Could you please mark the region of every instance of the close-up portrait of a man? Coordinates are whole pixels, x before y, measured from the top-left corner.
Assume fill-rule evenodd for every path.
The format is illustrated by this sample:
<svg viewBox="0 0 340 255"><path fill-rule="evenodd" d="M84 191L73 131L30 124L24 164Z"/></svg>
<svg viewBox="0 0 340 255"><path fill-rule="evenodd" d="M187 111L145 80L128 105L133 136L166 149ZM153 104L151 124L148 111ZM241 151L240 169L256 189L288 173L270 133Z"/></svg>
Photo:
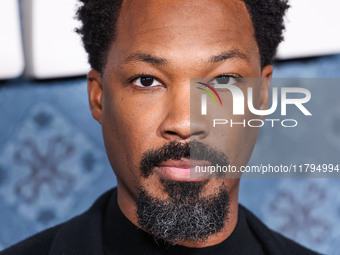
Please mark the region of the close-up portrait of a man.
<svg viewBox="0 0 340 255"><path fill-rule="evenodd" d="M254 114L255 111L265 113L271 105L271 81L274 70L272 63L279 45L284 39L284 17L290 6L287 0L81 0L74 14L80 25L74 31L82 40L91 68L87 75L87 87L89 107L93 118L100 123L106 154L117 180L117 185L99 197L87 211L72 219L34 235L0 252L4 255L35 254L63 255L170 254L195 254L262 255L267 254L284 255L318 254L270 228L239 202L239 196L241 173L233 176L192 172L214 165L225 166L236 171L247 165L252 155L257 140L259 129L267 114ZM250 95L252 110L248 107L246 100L241 114L234 115L237 91ZM220 126L222 118L233 119L231 125ZM223 90L223 84L235 89ZM298 106L301 111L306 109L302 103ZM201 102L205 102L207 108L201 109Z"/></svg>

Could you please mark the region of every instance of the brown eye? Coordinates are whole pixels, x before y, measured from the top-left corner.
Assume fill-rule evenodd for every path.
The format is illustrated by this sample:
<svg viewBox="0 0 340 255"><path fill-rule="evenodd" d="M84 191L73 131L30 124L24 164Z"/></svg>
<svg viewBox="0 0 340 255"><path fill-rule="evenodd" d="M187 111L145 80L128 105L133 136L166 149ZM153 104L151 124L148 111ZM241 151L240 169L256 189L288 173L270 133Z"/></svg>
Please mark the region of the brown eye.
<svg viewBox="0 0 340 255"><path fill-rule="evenodd" d="M148 77L147 76L139 78L141 79L141 84L144 86L148 87L152 85L154 80L152 77Z"/></svg>
<svg viewBox="0 0 340 255"><path fill-rule="evenodd" d="M210 83L212 86L223 85L234 85L240 81L241 79L242 78L231 75L222 75L213 79Z"/></svg>
<svg viewBox="0 0 340 255"><path fill-rule="evenodd" d="M228 76L221 76L216 78L216 82L219 84L228 84L230 80L230 77Z"/></svg>
<svg viewBox="0 0 340 255"><path fill-rule="evenodd" d="M142 87L152 87L160 85L162 85L158 80L151 76L142 76L137 78L132 82L132 83L137 86Z"/></svg>

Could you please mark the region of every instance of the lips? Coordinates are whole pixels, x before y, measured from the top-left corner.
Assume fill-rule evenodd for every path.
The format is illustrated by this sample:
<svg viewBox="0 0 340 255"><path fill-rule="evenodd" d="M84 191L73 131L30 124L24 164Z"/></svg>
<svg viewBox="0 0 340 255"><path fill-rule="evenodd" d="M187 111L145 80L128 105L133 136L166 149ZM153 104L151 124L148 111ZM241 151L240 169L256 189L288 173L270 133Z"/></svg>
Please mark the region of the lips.
<svg viewBox="0 0 340 255"><path fill-rule="evenodd" d="M157 167L156 166L154 170L160 177L171 180L176 181L192 182L203 181L209 177L207 173L196 172L195 169L198 166L207 166L211 163L207 161L202 161L186 159L181 159L179 160L170 160L163 162Z"/></svg>

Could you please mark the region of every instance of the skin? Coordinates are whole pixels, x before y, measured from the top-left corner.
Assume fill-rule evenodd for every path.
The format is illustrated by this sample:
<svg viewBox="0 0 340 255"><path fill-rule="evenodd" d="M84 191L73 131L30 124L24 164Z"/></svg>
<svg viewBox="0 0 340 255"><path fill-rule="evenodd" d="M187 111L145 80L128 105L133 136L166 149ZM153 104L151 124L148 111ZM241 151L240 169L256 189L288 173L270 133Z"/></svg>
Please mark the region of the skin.
<svg viewBox="0 0 340 255"><path fill-rule="evenodd" d="M243 2L238 0L126 0L122 7L117 26L117 35L108 54L107 63L102 73L92 69L88 75L88 90L90 106L93 116L102 126L103 136L108 157L117 177L118 187L118 204L124 215L137 227L136 206L137 187L142 185L148 193L157 198L166 199L167 195L163 190L157 174L152 174L147 180L141 177L139 166L142 154L149 149L158 148L174 140L182 142L187 142L194 139L208 143L223 141L216 145L225 152L233 165L246 165L252 152L259 131L255 128L244 128L218 129L214 135L209 130L209 120L194 118L190 121L190 78L197 77L214 78L223 74L231 74L247 78L254 77L270 78L273 70L271 66L261 68L259 52L250 17ZM214 194L223 183L230 194L231 211L224 230L218 234L210 237L206 242L183 242L179 244L190 247L203 247L217 244L228 238L237 224L239 179L210 179L202 192L202 197ZM268 106L269 82L264 82L254 88L255 107L265 110ZM158 79L153 87L145 88L138 87L138 81L129 82L130 78L139 74L152 75ZM236 56L212 63L207 61L213 56L236 50L247 58ZM249 119L253 117L248 110L243 118ZM141 56L135 53L142 53L150 56ZM220 140L216 139L216 135L223 136Z"/></svg>

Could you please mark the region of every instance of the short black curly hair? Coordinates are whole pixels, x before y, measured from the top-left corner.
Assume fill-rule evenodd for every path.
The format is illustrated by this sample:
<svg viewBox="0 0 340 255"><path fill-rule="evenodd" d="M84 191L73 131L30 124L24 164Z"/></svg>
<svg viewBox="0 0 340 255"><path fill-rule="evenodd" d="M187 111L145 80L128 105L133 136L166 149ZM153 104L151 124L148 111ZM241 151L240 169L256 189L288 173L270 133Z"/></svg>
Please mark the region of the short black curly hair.
<svg viewBox="0 0 340 255"><path fill-rule="evenodd" d="M88 53L90 66L101 73L106 64L107 55L111 45L115 38L116 34L116 25L122 4L124 0L79 0L81 5L77 12L77 18L82 22L82 26L75 31L81 35L85 49ZM283 20L286 11L289 7L288 0L239 0L244 2L252 20L255 33L255 38L259 48L261 59L261 63L262 67L271 63L272 60L276 53L277 48L279 44L283 39L283 31L285 27Z"/></svg>

